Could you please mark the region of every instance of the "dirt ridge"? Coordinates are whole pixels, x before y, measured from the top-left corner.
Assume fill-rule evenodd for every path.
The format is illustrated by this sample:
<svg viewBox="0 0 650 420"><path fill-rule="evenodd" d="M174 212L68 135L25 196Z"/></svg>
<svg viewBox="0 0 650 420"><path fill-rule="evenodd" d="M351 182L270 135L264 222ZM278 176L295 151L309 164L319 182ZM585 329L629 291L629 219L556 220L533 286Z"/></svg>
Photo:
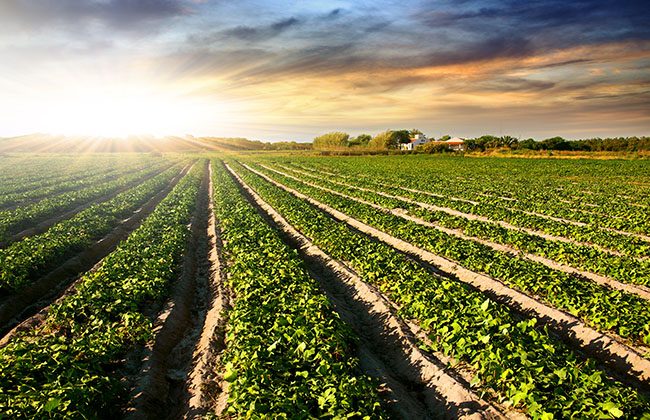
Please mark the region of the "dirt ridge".
<svg viewBox="0 0 650 420"><path fill-rule="evenodd" d="M208 270L200 271L201 263L208 251L209 197L209 180L207 163L196 200L196 208L190 224L191 235L187 242L185 254L179 276L172 286L170 297L156 317L153 330L154 339L143 349L139 372L136 376L125 418L130 419L175 419L183 417L188 399L187 390L188 377L195 352L195 347L202 334L206 313L205 309L210 301Z"/></svg>
<svg viewBox="0 0 650 420"><path fill-rule="evenodd" d="M223 245L213 211L212 165L209 169L209 195L208 206L209 216L207 228L208 232L206 255L201 261L198 278L206 277L209 294L209 298L202 309L204 322L202 330L193 353L192 362L187 375L188 379L185 392L185 406L183 420L204 418L208 411L214 412L218 416L225 408L228 395L227 390L227 384L219 374L218 367L220 353L225 349L225 324L226 320L222 313L232 309L231 293L224 283L225 279L224 267L225 263L220 254Z"/></svg>

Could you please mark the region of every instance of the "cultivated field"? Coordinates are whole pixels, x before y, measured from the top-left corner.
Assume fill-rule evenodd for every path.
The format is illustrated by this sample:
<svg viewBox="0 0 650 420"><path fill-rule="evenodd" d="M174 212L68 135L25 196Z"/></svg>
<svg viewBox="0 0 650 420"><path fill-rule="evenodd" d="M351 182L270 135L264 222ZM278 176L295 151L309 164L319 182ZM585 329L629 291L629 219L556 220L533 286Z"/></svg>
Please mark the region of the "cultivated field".
<svg viewBox="0 0 650 420"><path fill-rule="evenodd" d="M7 155L0 158L0 419L63 418L192 419L196 418L333 419L650 419L650 166L646 161L515 159L408 156L336 157L221 152L210 154L161 154Z"/></svg>

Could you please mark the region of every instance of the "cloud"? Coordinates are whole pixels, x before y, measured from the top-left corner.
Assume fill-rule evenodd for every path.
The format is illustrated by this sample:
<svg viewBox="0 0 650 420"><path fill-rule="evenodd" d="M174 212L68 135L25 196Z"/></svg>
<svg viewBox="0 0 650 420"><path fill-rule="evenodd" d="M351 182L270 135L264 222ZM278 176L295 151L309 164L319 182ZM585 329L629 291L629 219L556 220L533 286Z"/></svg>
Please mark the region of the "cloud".
<svg viewBox="0 0 650 420"><path fill-rule="evenodd" d="M193 13L191 8L184 1L176 0L113 0L103 1L93 0L89 1L69 0L4 0L0 5L0 22L24 29L59 27L74 27L96 23L116 29L125 30L141 30L143 25L159 22L163 20Z"/></svg>
<svg viewBox="0 0 650 420"><path fill-rule="evenodd" d="M650 29L647 24L650 19L650 9L644 1L625 0L614 2L606 0L577 0L573 1L555 0L531 0L523 2L515 0L497 0L487 1L478 0L463 2L457 7L440 10L440 3L429 3L422 9L411 15L429 28L450 29L477 34L484 33L524 33L535 39L540 46L545 45L549 47L565 47L595 42L635 40L650 40Z"/></svg>
<svg viewBox="0 0 650 420"><path fill-rule="evenodd" d="M247 26L239 26L212 34L209 38L212 38L213 41L222 40L226 40L230 38L235 38L241 40L254 42L267 40L275 37L279 35L292 27L300 25L301 21L294 17L275 22L269 25L255 27Z"/></svg>

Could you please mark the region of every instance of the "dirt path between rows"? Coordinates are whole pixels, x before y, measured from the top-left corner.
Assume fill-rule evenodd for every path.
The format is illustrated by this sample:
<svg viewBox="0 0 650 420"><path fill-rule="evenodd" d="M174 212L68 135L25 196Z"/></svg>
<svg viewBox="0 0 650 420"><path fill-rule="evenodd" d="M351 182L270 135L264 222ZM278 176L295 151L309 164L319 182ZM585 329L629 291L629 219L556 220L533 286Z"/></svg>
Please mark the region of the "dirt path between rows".
<svg viewBox="0 0 650 420"><path fill-rule="evenodd" d="M637 386L642 385L647 388L650 383L650 361L642 356L647 349L634 348L623 343L622 339L601 333L591 328L574 316L546 305L520 291L508 287L503 283L486 275L477 273L460 266L455 262L401 240L368 225L274 180L266 175L242 163L244 167L275 185L306 201L329 214L336 219L344 222L351 227L367 235L383 242L421 262L433 265L445 273L477 288L496 301L502 303L527 316L536 318L547 325L570 345L595 358L614 370L621 377Z"/></svg>
<svg viewBox="0 0 650 420"><path fill-rule="evenodd" d="M90 270L117 247L121 241L141 225L144 220L169 193L180 180L191 168L192 164L188 164L170 182L167 186L153 196L131 216L123 221L110 233L92 245L88 249L66 261L60 266L30 285L19 294L6 297L0 301L0 333L3 337L0 341L0 349L19 332L32 328L40 324L45 318L53 301L59 301L71 293L76 283L80 278L78 274Z"/></svg>
<svg viewBox="0 0 650 420"><path fill-rule="evenodd" d="M598 284L628 293L634 294L646 300L650 300L650 289L641 285L620 282L614 278L578 269L538 255L524 252L512 247L476 237L467 235L460 229L452 229L441 226L437 223L429 222L409 214L401 209L390 209L365 200L342 193L301 179L266 166L259 165L267 169L305 184L373 207L379 210L405 219L424 226L430 227L450 235L463 239L477 242L496 250L516 256L521 256L533 261L543 264L552 269L579 276L590 280ZM403 197L393 196L364 188L340 184L353 188L362 190L424 206L426 204L410 200Z"/></svg>
<svg viewBox="0 0 650 420"><path fill-rule="evenodd" d="M225 401L223 395L218 395L216 403L210 399L221 385L216 372L196 369L210 369L217 359L218 353L223 347L218 331L221 326L220 311L228 305L227 295L223 295L222 307L215 309L220 302L212 302L213 292L222 293L218 263L214 251L215 236L209 232L215 226L211 211L210 177L206 167L197 199L196 210L190 225L192 233L187 246L180 275L172 287L171 296L154 322L154 338L143 351L139 372L135 379L130 403L126 413L126 419L164 419L199 418L215 405Z"/></svg>
<svg viewBox="0 0 650 420"><path fill-rule="evenodd" d="M470 220L475 220L499 225L507 229L522 231L552 241L559 241L576 245L592 247L616 256L627 256L626 254L591 243L583 242L560 236L552 235L539 231L523 227L516 226L504 221L498 220L493 220L487 217L463 212L446 207L437 206L417 201L406 197L393 195L379 191L324 178L305 172L296 170L283 165L277 165L318 179L325 180L343 186L373 193L387 197L404 201L418 206L425 209L444 212L451 215L464 218ZM450 197L446 197L442 195L419 190L398 186L398 188L415 193L429 195L458 201L462 201L477 204L478 202ZM628 256L642 261L648 257ZM526 214L535 214L535 215L548 218L549 216L529 212ZM386 184L377 183L380 185L391 187L396 187ZM273 170L273 169L260 164L268 169ZM508 210L523 211L515 209Z"/></svg>
<svg viewBox="0 0 650 420"><path fill-rule="evenodd" d="M151 179L175 165L174 162L150 174L116 190L99 198L93 200L77 207L57 216L38 222L36 226L26 229L11 236L7 242L0 244L0 246L7 246L24 238L24 237L36 235L45 232L53 225L57 223L71 218L78 213L90 207L95 204L107 201L113 198L119 194L127 190L135 187L150 179Z"/></svg>
<svg viewBox="0 0 650 420"><path fill-rule="evenodd" d="M262 214L268 222L278 230L285 241L293 248L298 250L300 256L307 264L311 276L317 281L344 322L353 328L361 340L357 352L363 372L380 380L380 394L388 411L394 419L431 419L435 418L458 419L478 419L526 418L515 413L508 417L473 393L465 380L448 371L446 364L418 348L415 338L416 334L409 325L396 317L386 297L373 287L363 282L359 276L344 265L330 257L292 226L271 206L266 202L227 165L227 169L242 189L246 197Z"/></svg>
<svg viewBox="0 0 650 420"><path fill-rule="evenodd" d="M183 418L187 420L203 418L208 411L213 412L218 416L225 408L228 395L227 390L227 382L224 381L218 365L221 352L225 349L225 334L226 328L223 313L232 309L231 293L225 285L225 263L220 254L223 244L216 223L213 207L213 200L212 167L210 166L208 234L206 254L200 263L198 277L208 279L209 297L199 309L204 319L203 328L193 354L192 364L189 370L185 397L186 403Z"/></svg>

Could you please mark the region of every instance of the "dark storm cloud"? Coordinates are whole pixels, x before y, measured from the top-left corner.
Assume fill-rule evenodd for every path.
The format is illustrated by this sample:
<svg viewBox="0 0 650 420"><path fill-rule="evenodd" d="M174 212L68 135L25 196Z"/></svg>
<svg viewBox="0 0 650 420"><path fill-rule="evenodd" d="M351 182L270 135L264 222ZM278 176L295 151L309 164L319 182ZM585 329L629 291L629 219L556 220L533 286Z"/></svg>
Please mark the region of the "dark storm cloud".
<svg viewBox="0 0 650 420"><path fill-rule="evenodd" d="M56 26L67 26L71 28L92 23L100 23L115 29L141 29L141 25L159 21L191 13L191 10L184 1L174 0L121 0L97 1L63 0L5 0L0 3L0 22L25 29Z"/></svg>
<svg viewBox="0 0 650 420"><path fill-rule="evenodd" d="M301 24L300 20L294 17L292 17L267 25L254 27L248 26L239 26L216 33L212 35L212 40L224 40L230 38L234 38L246 41L261 41L273 38L279 35L290 28Z"/></svg>
<svg viewBox="0 0 650 420"><path fill-rule="evenodd" d="M420 60L414 58L413 62L417 63L421 67L429 67L453 65L473 63L482 61L509 58L519 58L533 55L535 51L533 46L529 40L520 36L515 35L511 35L507 37L487 37L487 39L474 40L467 42L460 48L456 48L433 51L429 53L426 59Z"/></svg>
<svg viewBox="0 0 650 420"><path fill-rule="evenodd" d="M592 42L650 39L650 30L647 24L650 19L650 8L647 1L618 1L614 2L606 0L592 1L536 0L524 1L504 0L506 1L467 1L452 10L444 10L439 2L431 3L414 15L419 21L432 28L452 28L475 33L488 32L507 33L514 31L525 33L531 37L543 36L540 45L548 40L557 47Z"/></svg>
<svg viewBox="0 0 650 420"><path fill-rule="evenodd" d="M300 49L264 62L233 77L244 79L249 83L253 83L257 80L262 83L270 76L274 77L304 75L315 76L333 76L351 73L376 72L395 70L413 70L421 68L473 63L487 60L520 57L531 54L532 50L527 40L520 38L508 40L498 38L484 40L457 50L414 50L407 54L400 52L399 56L388 54L378 54L374 51L365 51L362 43L354 41L345 44L312 46ZM403 86L411 82L423 81L422 77L407 77L399 76L394 82L394 87Z"/></svg>

